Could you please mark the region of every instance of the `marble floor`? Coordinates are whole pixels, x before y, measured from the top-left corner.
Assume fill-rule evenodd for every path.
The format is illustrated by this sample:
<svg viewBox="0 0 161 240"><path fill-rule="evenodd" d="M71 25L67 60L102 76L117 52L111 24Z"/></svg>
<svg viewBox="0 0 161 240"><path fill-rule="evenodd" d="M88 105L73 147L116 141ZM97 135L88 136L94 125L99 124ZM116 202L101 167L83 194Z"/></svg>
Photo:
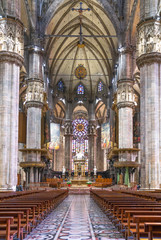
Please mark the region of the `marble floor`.
<svg viewBox="0 0 161 240"><path fill-rule="evenodd" d="M59 240L63 239L66 240L70 239L77 240L109 240L107 239L114 240L114 239L123 240L124 239L121 233L118 232L118 231L108 218L101 210L89 195L69 195L54 211L50 213L46 219L41 222L27 237L25 240Z"/></svg>

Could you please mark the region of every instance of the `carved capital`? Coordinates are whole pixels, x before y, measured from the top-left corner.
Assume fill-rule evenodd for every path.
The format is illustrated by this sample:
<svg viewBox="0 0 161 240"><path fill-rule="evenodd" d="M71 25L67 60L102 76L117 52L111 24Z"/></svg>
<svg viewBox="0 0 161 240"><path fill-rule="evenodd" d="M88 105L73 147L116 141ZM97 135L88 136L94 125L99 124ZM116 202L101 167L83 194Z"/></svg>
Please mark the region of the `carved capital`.
<svg viewBox="0 0 161 240"><path fill-rule="evenodd" d="M117 100L117 107L119 108L123 107L127 107L131 106L130 107L134 105L134 101L135 95L134 97L133 81L131 80L127 80L123 81L119 81L118 83Z"/></svg>
<svg viewBox="0 0 161 240"><path fill-rule="evenodd" d="M19 55L23 57L24 41L23 25L17 20L6 18L8 19L1 19L0 22L0 51L5 51L18 54Z"/></svg>
<svg viewBox="0 0 161 240"><path fill-rule="evenodd" d="M36 103L36 105L40 103L41 106L44 102L44 87L43 82L39 81L30 81L29 80L27 89L26 94L26 104L31 104Z"/></svg>
<svg viewBox="0 0 161 240"><path fill-rule="evenodd" d="M148 20L140 23L137 28L138 33L137 38L137 57L140 57L141 55L150 53L154 52L161 53L161 24L159 21L152 19L154 20Z"/></svg>

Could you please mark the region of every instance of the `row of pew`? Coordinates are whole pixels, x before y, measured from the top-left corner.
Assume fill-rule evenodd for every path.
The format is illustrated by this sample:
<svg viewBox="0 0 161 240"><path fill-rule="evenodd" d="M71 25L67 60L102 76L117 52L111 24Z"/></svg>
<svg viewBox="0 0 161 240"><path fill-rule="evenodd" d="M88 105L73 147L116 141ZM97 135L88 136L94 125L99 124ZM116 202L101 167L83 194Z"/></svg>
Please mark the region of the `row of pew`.
<svg viewBox="0 0 161 240"><path fill-rule="evenodd" d="M125 236L126 239L130 239L131 237L135 239L140 240L140 237L148 237L149 240L153 240L153 237L161 238L161 203L156 201L149 198L143 198L143 196L132 195L125 193L114 191L101 190L97 190L91 189L90 193L92 197L103 210L107 214L111 220ZM158 199L160 194L158 193Z"/></svg>
<svg viewBox="0 0 161 240"><path fill-rule="evenodd" d="M30 192L30 194L25 194L15 198L9 198L4 200L0 202L0 239L10 240L15 239L21 240L27 236L32 230L34 228L51 212L54 208L68 196L68 190L52 190L50 191Z"/></svg>

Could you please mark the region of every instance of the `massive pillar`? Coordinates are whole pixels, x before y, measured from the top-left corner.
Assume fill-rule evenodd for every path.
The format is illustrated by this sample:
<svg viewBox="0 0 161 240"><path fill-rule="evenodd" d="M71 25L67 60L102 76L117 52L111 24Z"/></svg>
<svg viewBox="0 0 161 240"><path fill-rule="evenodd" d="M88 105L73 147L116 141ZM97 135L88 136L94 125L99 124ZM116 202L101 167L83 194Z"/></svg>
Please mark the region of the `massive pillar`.
<svg viewBox="0 0 161 240"><path fill-rule="evenodd" d="M145 7L141 2L141 20L137 27L138 33L138 42L137 47L138 49L137 64L140 70L140 82L141 84L140 105L141 127L140 125L141 133L141 184L142 188L159 188L161 183L161 174L160 170L161 164L161 129L160 125L161 117L161 43L160 39L161 33L161 23L159 19L156 15L157 11L157 1L150 0L146 2Z"/></svg>
<svg viewBox="0 0 161 240"><path fill-rule="evenodd" d="M70 120L66 120L65 125L65 169L68 173L69 172L72 170L72 135L73 137L72 132L72 122Z"/></svg>
<svg viewBox="0 0 161 240"><path fill-rule="evenodd" d="M124 183L128 185L129 183L129 167L134 167L136 155L134 154L133 143L133 119L134 97L133 83L132 74L132 49L128 47L121 49L119 61L119 79L118 84L117 99L117 103L119 122L119 162L116 167L120 167L124 175Z"/></svg>
<svg viewBox="0 0 161 240"><path fill-rule="evenodd" d="M28 48L29 54L29 77L27 81L28 86L26 96L26 101L25 105L27 110L27 129L26 150L26 154L27 154L25 163L21 163L21 167L29 169L26 173L27 181L27 185L31 185L34 183L40 182L41 174L41 168L44 167L44 163L41 162L41 125L42 111L44 99L44 86L42 72L42 49L38 46L32 46Z"/></svg>
<svg viewBox="0 0 161 240"><path fill-rule="evenodd" d="M9 9L9 1L3 1L6 7L4 10L5 17L0 19L0 190L15 190L17 182L17 170L18 148L18 122L19 100L19 79L20 67L23 63L23 50L24 46L23 39L23 24L19 21L20 13L20 1L13 1L12 5ZM6 15L11 15L15 17L13 19Z"/></svg>
<svg viewBox="0 0 161 240"><path fill-rule="evenodd" d="M97 136L96 132L96 128L95 113L94 108L95 110L94 102L90 102L89 105L89 119L88 136L88 167L89 173L94 171L94 167L96 166L96 136Z"/></svg>

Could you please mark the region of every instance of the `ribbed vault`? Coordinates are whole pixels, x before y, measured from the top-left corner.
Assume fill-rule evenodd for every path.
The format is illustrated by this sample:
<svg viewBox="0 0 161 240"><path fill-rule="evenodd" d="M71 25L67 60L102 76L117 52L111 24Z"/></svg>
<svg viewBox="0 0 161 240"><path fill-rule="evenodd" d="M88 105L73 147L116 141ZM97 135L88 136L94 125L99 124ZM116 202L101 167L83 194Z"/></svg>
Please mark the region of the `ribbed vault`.
<svg viewBox="0 0 161 240"><path fill-rule="evenodd" d="M72 8L80 8L80 1L77 0L73 1L66 0L61 3L47 26L45 34L50 36L46 39L46 50L47 52L46 57L49 64L50 80L51 86L54 88L59 80L63 79L68 93L72 93L80 81L75 75L75 70L79 65L83 65L86 68L87 76L81 80L88 92L89 96L93 96L97 84L100 77L107 88L108 88L113 71L113 69L115 62L118 42L116 37L106 38L108 37L99 37L95 38L91 37L83 37L83 45L79 45L79 37L50 37L52 35L79 35L80 31L80 22L79 13L75 11L72 11ZM95 35L100 36L105 35L116 36L118 31L115 27L107 13L99 1L93 0L83 0L83 8L90 8L91 10L83 13L82 20L82 27L83 35Z"/></svg>

